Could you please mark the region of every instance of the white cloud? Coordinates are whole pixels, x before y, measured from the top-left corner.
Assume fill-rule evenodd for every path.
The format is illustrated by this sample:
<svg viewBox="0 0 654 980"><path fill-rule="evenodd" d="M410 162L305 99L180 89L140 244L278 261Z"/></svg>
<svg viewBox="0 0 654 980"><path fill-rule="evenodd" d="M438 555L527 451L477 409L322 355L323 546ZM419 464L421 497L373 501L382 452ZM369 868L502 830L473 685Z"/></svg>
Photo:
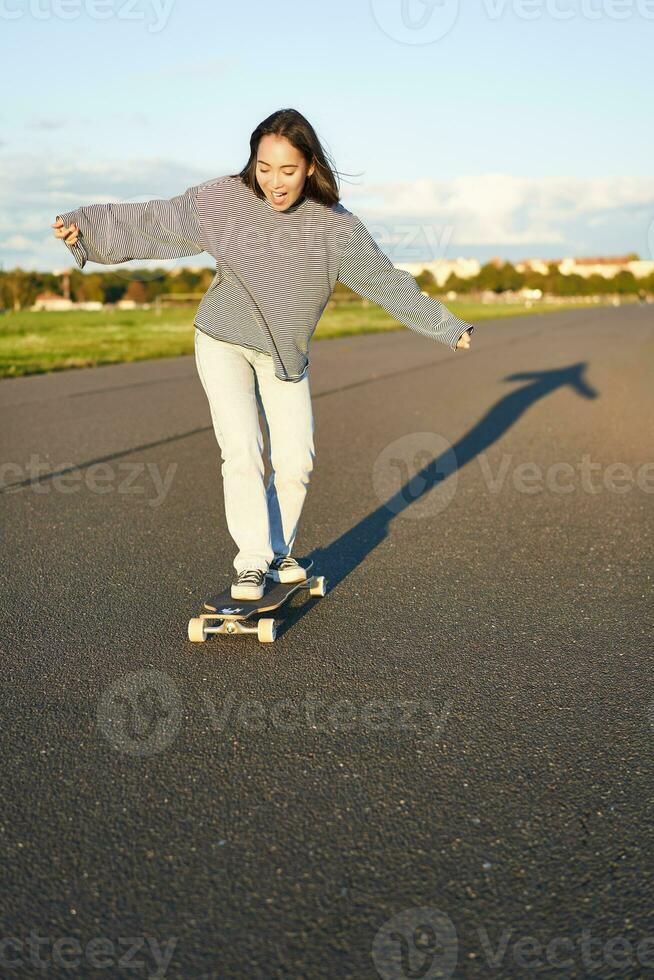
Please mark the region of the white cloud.
<svg viewBox="0 0 654 980"><path fill-rule="evenodd" d="M47 131L59 129L63 128L67 123L62 119L42 119L25 122L25 128L30 129Z"/></svg>
<svg viewBox="0 0 654 980"><path fill-rule="evenodd" d="M606 225L619 218L621 222L636 207L645 214L654 215L654 178L592 178L585 180L574 178L528 178L494 173L462 177L449 181L426 179L408 182L347 189L348 207L357 212L359 204L371 220L386 223L404 221L453 229L455 241L461 245L491 245L495 246L550 242L563 244L571 238L570 226L588 226L599 221Z"/></svg>
<svg viewBox="0 0 654 980"><path fill-rule="evenodd" d="M36 132L47 132L53 130L68 128L79 130L81 126L87 129L91 127L99 127L103 128L135 126L141 128L151 126L151 119L146 112L137 112L126 109L118 109L92 115L60 115L56 118L35 118L24 122L24 128Z"/></svg>
<svg viewBox="0 0 654 980"><path fill-rule="evenodd" d="M25 269L51 270L61 266L64 261L71 265L65 246L54 238L51 226L58 212L89 204L172 196L192 185L222 174L210 171L200 173L181 163L158 159L91 162L80 164L62 159L52 159L44 163L42 157L29 154L14 154L0 158L0 236L0 263L5 270L19 265Z"/></svg>
<svg viewBox="0 0 654 980"><path fill-rule="evenodd" d="M33 241L22 235L13 235L3 241L0 239L0 250L15 251L25 251L33 249Z"/></svg>

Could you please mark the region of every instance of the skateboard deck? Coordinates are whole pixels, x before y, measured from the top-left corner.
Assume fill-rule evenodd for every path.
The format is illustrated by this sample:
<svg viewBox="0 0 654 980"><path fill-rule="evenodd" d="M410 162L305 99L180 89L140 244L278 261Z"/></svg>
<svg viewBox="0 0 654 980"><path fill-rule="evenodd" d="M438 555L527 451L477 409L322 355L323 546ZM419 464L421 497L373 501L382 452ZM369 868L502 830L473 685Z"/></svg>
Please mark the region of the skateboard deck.
<svg viewBox="0 0 654 980"><path fill-rule="evenodd" d="M276 635L274 618L259 618L256 625L246 626L247 621L261 613L274 611L282 606L296 591L307 588L312 596L324 596L326 592L326 580L321 576L309 576L305 579L297 582L280 583L266 578L264 595L258 600L234 600L231 595L231 585L220 593L205 600L204 607L208 612L190 620L188 626L188 637L193 642L203 642L211 633L226 633L231 634L256 633L260 642L273 642ZM303 560L302 565L308 572L313 566L312 560Z"/></svg>

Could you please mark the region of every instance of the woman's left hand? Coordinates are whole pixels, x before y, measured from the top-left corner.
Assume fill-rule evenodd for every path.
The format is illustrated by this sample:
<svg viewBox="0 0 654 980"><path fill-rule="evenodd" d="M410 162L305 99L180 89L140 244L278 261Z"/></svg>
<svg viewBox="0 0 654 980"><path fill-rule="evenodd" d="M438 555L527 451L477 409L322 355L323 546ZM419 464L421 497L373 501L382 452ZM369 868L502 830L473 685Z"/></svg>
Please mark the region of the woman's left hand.
<svg viewBox="0 0 654 980"><path fill-rule="evenodd" d="M459 339L456 346L456 349L462 348L466 349L470 347L470 337L471 339L470 331L466 331Z"/></svg>

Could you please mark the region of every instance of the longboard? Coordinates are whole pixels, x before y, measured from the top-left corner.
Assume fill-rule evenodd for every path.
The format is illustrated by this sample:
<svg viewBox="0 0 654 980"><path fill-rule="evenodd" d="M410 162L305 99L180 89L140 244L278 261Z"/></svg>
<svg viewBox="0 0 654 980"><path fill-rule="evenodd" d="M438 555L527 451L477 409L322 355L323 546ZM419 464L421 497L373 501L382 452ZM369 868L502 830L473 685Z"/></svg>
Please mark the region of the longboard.
<svg viewBox="0 0 654 980"><path fill-rule="evenodd" d="M263 596L257 600L236 600L231 597L231 585L222 592L204 601L204 608L211 611L190 620L188 626L188 638L193 642L204 642L209 634L219 633L236 634L252 633L257 635L260 642L273 642L277 636L274 618L259 618L256 625L246 625L247 621L261 613L272 611L281 607L299 589L308 589L311 595L323 597L326 593L326 579L322 576L310 576L306 579L296 582L283 583L266 580L266 587ZM305 560L302 564L308 572L312 567L313 562Z"/></svg>

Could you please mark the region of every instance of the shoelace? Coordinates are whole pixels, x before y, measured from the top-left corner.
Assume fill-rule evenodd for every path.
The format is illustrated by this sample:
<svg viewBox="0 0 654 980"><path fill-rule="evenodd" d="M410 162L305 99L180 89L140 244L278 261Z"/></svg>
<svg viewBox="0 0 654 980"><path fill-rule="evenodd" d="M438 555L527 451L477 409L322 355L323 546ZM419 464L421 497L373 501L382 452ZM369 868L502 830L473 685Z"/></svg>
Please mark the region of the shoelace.
<svg viewBox="0 0 654 980"><path fill-rule="evenodd" d="M246 570L240 573L237 580L239 584L242 583L248 583L259 584L264 574L261 570L256 569L252 570Z"/></svg>
<svg viewBox="0 0 654 980"><path fill-rule="evenodd" d="M275 562L275 567L282 569L288 567L294 567L298 564L295 559L294 559L289 556L287 556L282 559Z"/></svg>

